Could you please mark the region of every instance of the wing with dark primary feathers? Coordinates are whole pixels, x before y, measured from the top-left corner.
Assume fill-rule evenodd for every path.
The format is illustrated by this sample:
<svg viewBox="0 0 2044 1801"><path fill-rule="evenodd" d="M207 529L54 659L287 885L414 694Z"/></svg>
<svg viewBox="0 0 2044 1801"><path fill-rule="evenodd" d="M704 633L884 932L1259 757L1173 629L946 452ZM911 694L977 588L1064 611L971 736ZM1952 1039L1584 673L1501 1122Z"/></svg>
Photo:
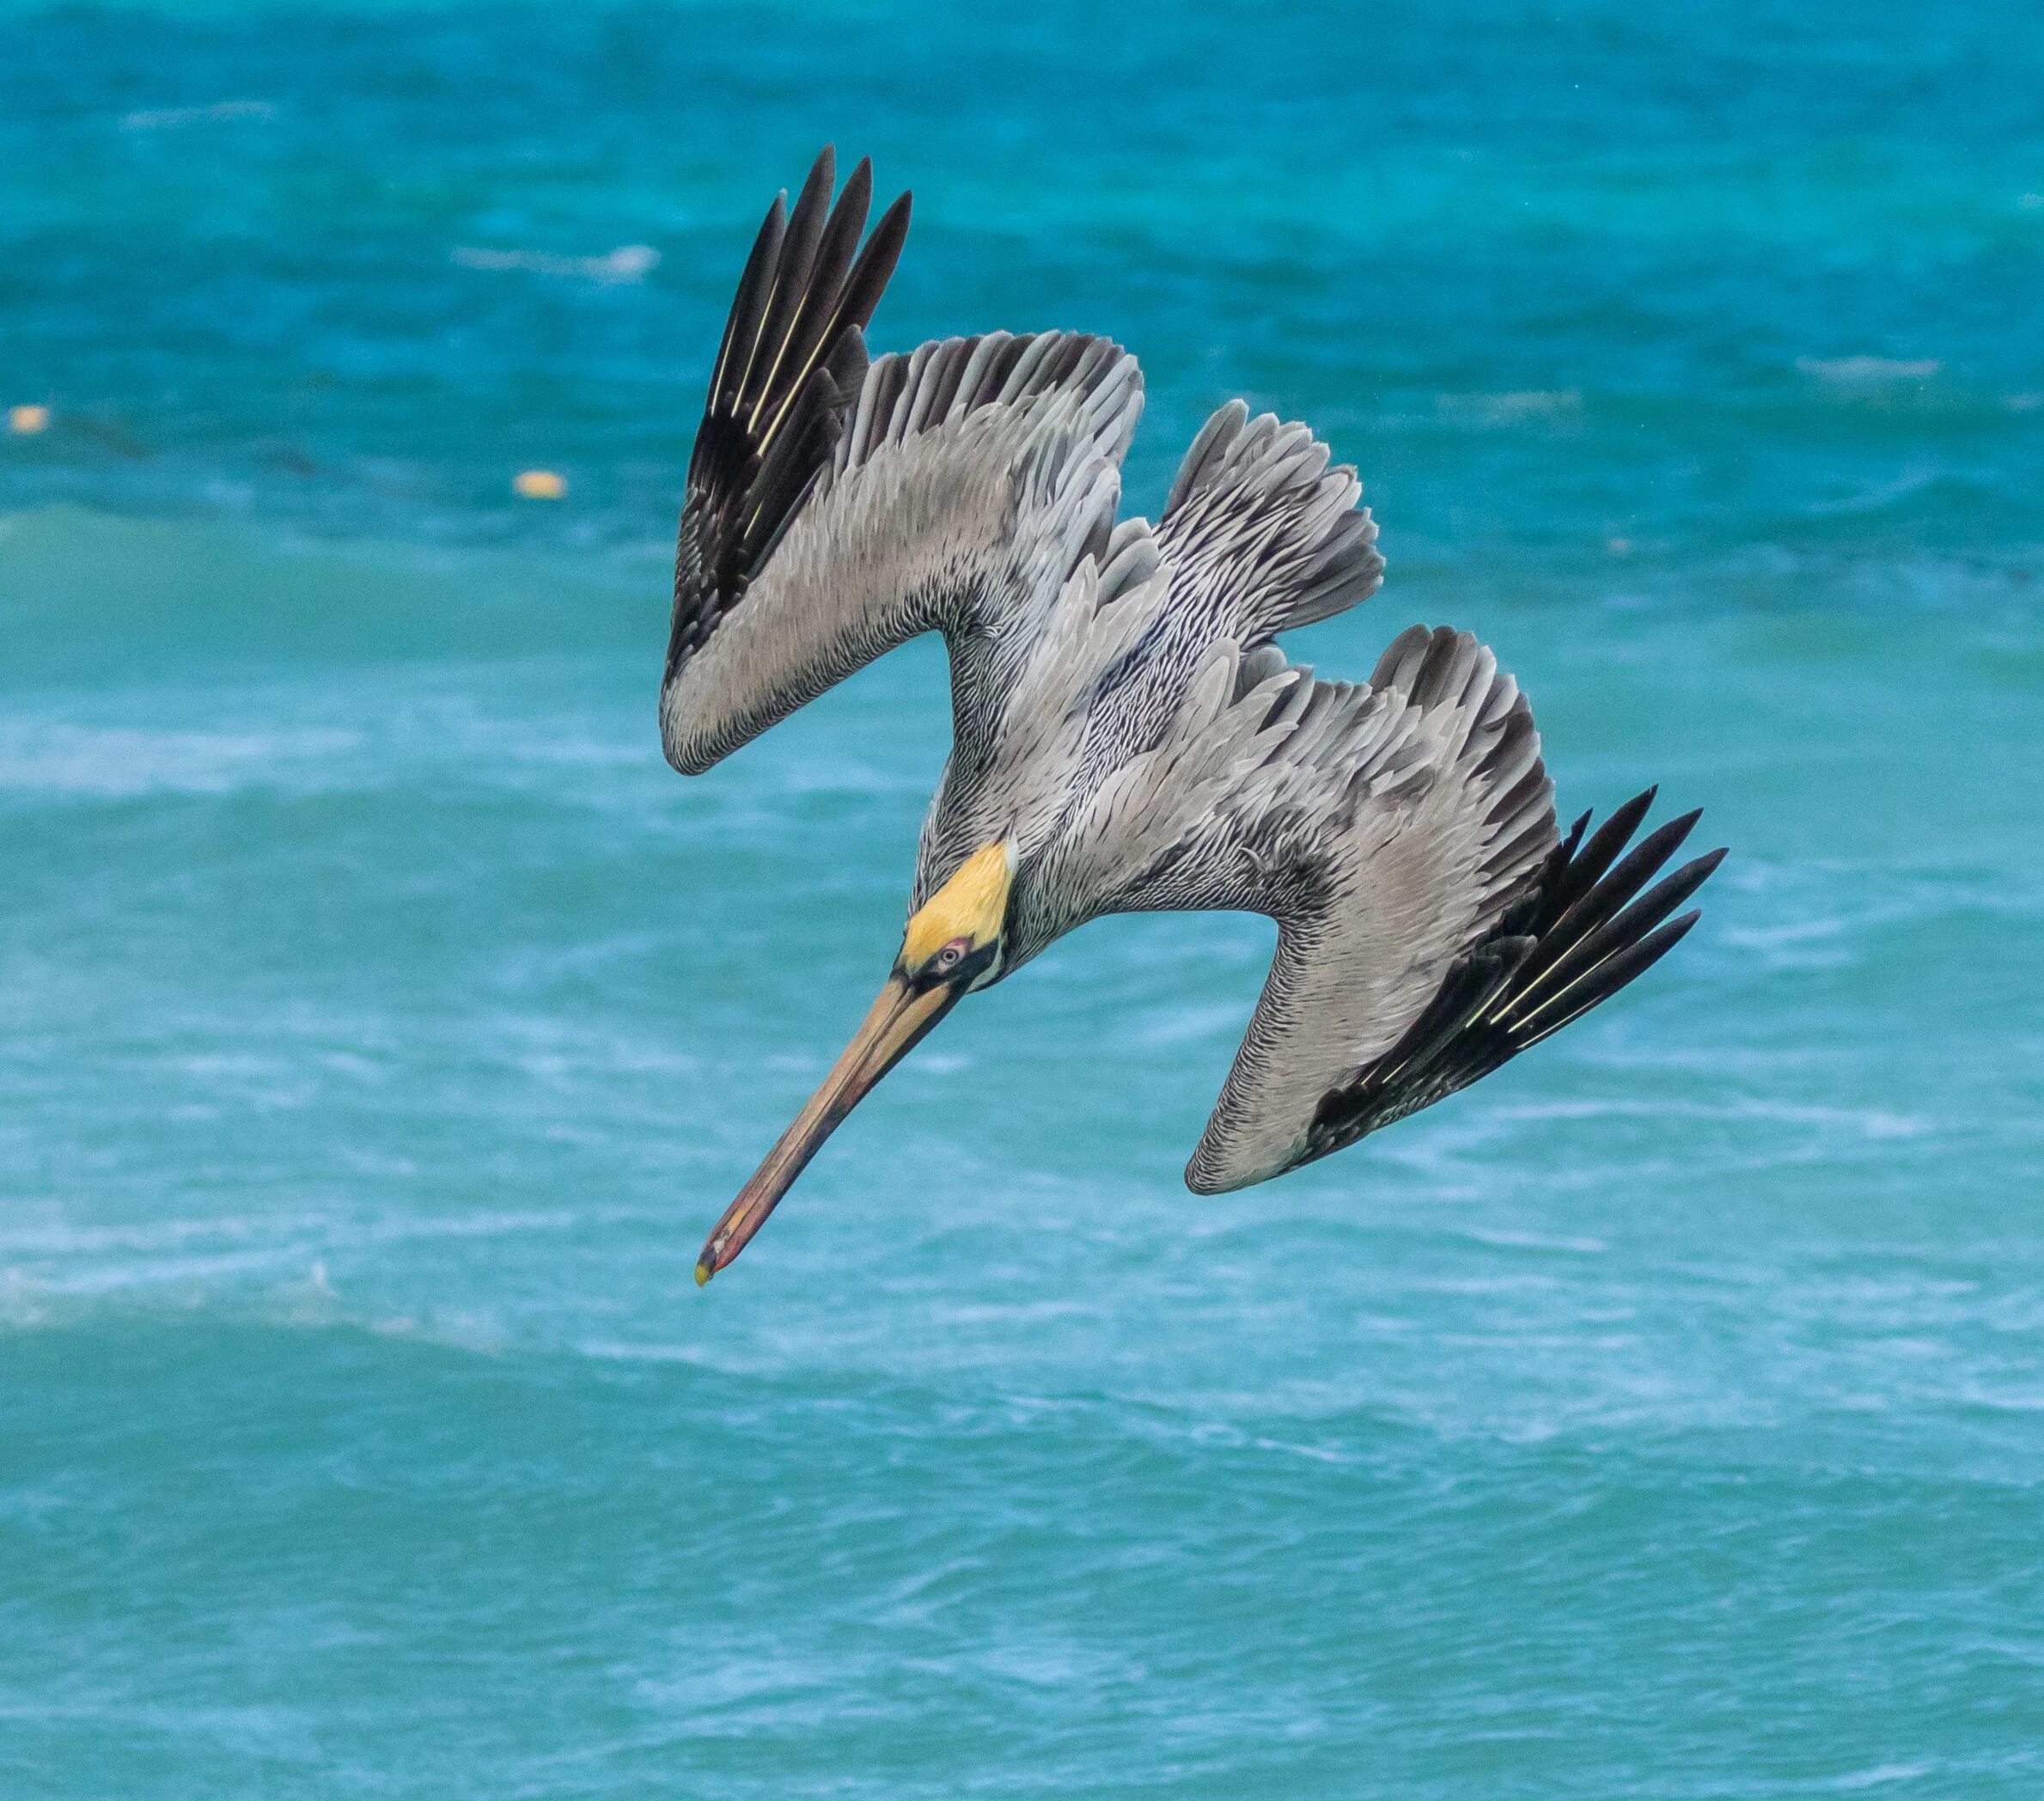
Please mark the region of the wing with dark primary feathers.
<svg viewBox="0 0 2044 1801"><path fill-rule="evenodd" d="M907 196L894 204L858 248L871 183L863 162L831 207L832 156L825 151L792 211L771 209L743 274L717 362L692 463L679 540L672 631L660 702L663 750L678 772L697 775L879 655L922 632L942 632L952 657L955 711L967 763L982 754L1039 617L1077 564L1111 529L1122 458L1143 397L1136 360L1107 339L1068 331L946 339L869 363L863 333L898 256L907 221Z"/></svg>
<svg viewBox="0 0 2044 1801"><path fill-rule="evenodd" d="M1187 1178L1201 1193L1247 1186L1329 1154L1471 1084L1616 993L1663 956L1695 923L1695 912L1673 917L1720 862L1715 851L1661 876L1699 815L1674 819L1627 849L1653 798L1652 790L1626 804L1585 841L1588 815L1559 839L1537 732L1523 695L1468 633L1414 627L1389 646L1367 686L1319 684L1303 671L1273 708L1268 757L1244 775L1154 903L1243 907L1272 914L1281 931L1271 974Z"/></svg>
<svg viewBox="0 0 2044 1801"><path fill-rule="evenodd" d="M890 205L860 247L873 188L869 162L862 160L832 205L835 154L827 146L813 167L791 212L778 195L755 240L724 330L691 461L679 535L668 671L670 677L740 601L833 452L869 368L863 333L897 261L906 234L912 198L905 192Z"/></svg>
<svg viewBox="0 0 2044 1801"><path fill-rule="evenodd" d="M1624 987L1670 949L1696 919L1672 916L1716 867L1721 852L1697 859L1648 888L1695 823L1694 814L1659 828L1626 852L1652 797L1640 797L1584 842L1587 819L1563 842L1529 703L1490 650L1465 632L1412 626L1387 648L1367 684L1323 681L1285 658L1276 636L1351 606L1375 590L1383 565L1357 480L1304 426L1250 417L1239 401L1219 409L1188 453L1155 534L1126 522L1104 547L1100 577L1068 587L1045 638L1046 669L1069 657L1074 675L1028 688L1036 714L1071 727L1066 760L1046 755L1059 728L1016 740L1030 767L1012 772L1008 807L981 809L930 865L939 875L1005 817L1058 820L1038 854L1029 841L1008 958L1011 968L1083 919L1114 912L1221 908L1262 912L1278 922L1278 943L1264 991L1187 1176L1201 1193L1247 1186L1327 1154L1478 1079ZM1038 764L1053 778L1047 800L1029 785Z"/></svg>
<svg viewBox="0 0 2044 1801"><path fill-rule="evenodd" d="M1656 797L1652 787L1621 806L1583 843L1591 814L1580 815L1491 936L1454 966L1429 1004L1390 1050L1321 1097L1309 1128L1307 1161L1339 1150L1470 1084L1597 1006L1646 971L1685 937L1700 915L1695 909L1671 918L1723 861L1723 848L1693 858L1648 888L1689 835L1700 810L1670 820L1626 849Z"/></svg>

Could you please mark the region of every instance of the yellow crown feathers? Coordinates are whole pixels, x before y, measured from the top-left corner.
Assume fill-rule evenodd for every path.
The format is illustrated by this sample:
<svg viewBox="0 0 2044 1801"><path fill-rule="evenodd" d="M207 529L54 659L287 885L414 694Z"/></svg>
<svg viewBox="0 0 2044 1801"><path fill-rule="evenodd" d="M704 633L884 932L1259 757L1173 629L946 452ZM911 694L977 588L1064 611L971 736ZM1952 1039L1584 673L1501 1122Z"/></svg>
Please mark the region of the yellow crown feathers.
<svg viewBox="0 0 2044 1801"><path fill-rule="evenodd" d="M973 853L908 922L901 953L902 962L912 968L926 962L946 944L963 937L977 949L992 941L999 934L1005 915L1013 871L1013 849L1006 839L984 846Z"/></svg>

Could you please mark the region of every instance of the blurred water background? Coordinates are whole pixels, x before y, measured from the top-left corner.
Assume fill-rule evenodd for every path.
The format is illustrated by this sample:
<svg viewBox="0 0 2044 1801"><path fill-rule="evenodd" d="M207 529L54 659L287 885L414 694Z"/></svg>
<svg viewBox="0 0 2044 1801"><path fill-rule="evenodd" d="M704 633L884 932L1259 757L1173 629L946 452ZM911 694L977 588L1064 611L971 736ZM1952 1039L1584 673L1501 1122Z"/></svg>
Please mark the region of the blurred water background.
<svg viewBox="0 0 2044 1801"><path fill-rule="evenodd" d="M0 8L0 1788L28 1798L536 1797L2020 1798L2044 1786L2044 1252L2040 1246L2044 637L2044 15L2018 5L1835 3L1362 6L220 4ZM1391 564L1383 594L1299 647L1353 675L1414 619L1477 629L1533 693L1568 812L1657 780L1734 851L1697 933L1638 991L1470 1094L1270 1188L1195 1200L1178 1178L1254 998L1271 928L1236 917L1108 921L961 1011L861 1109L736 1270L699 1296L689 1272L703 1233L858 1017L894 949L917 826L948 738L942 659L912 646L694 784L664 768L653 722L673 519L701 380L757 213L827 137L918 192L916 226L876 344L998 326L1103 328L1142 355L1151 394L1129 491L1148 510L1205 412L1233 394L1312 421L1365 475ZM529 467L564 478L558 502L513 492Z"/></svg>

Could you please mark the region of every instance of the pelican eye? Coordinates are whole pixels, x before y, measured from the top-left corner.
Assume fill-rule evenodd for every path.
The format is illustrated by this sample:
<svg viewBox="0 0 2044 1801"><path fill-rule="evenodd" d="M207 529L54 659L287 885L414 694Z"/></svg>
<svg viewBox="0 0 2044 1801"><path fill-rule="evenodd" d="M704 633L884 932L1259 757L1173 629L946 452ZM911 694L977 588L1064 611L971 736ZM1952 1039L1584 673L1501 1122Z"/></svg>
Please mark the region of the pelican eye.
<svg viewBox="0 0 2044 1801"><path fill-rule="evenodd" d="M967 940L959 939L946 944L937 955L932 967L940 973L947 973L955 968L964 961L968 949Z"/></svg>

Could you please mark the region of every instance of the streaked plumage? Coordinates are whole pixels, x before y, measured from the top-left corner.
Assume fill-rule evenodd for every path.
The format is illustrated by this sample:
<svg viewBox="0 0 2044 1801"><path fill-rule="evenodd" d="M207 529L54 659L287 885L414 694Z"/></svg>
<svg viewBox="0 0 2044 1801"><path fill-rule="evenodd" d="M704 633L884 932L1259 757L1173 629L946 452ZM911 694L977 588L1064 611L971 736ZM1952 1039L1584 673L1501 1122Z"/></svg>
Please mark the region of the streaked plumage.
<svg viewBox="0 0 2044 1801"><path fill-rule="evenodd" d="M1677 913L1723 852L1660 876L1697 815L1674 821L1630 847L1652 795L1638 797L1586 838L1587 815L1562 839L1528 704L1489 650L1466 632L1413 626L1389 645L1367 683L1327 681L1285 659L1277 636L1357 604L1379 586L1382 564L1357 478L1303 426L1223 406L1188 450L1160 520L1118 519L1120 465L1143 403L1136 360L1107 339L1066 333L951 339L869 363L863 335L906 231L906 195L858 247L871 188L863 162L833 208L827 150L790 213L774 203L741 281L689 471L661 720L668 760L694 775L886 650L924 630L943 633L950 661L955 743L923 830L903 954L867 1028L711 1237L699 1279L735 1257L832 1126L960 995L1008 975L1064 933L1107 913L1227 907L1268 913L1280 927L1271 975L1186 1179L1202 1193L1258 1182L1336 1150L1466 1085L1621 988L1674 945L1698 916Z"/></svg>

